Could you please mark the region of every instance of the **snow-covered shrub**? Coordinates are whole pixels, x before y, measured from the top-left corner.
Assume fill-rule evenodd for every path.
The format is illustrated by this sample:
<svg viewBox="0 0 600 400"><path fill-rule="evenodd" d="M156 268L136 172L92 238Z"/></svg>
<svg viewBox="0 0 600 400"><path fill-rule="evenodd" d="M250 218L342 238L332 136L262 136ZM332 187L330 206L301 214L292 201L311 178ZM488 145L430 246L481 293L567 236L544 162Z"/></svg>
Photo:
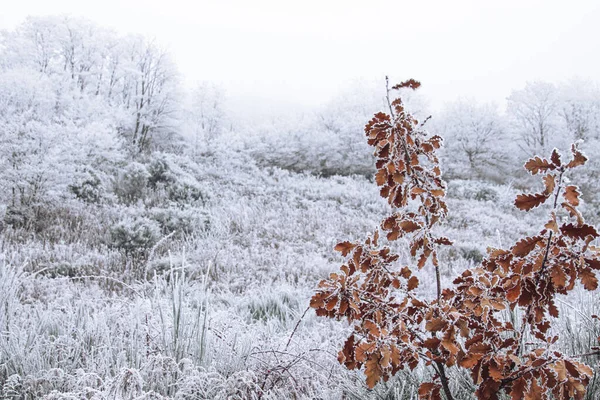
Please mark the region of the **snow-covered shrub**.
<svg viewBox="0 0 600 400"><path fill-rule="evenodd" d="M115 183L114 190L119 199L126 204L131 204L136 202L140 199L144 197L145 191L149 181L150 175L145 165L134 161L134 162L129 163L119 175Z"/></svg>
<svg viewBox="0 0 600 400"><path fill-rule="evenodd" d="M189 204L195 202L199 200L203 200L203 196L202 189L194 182L177 182L177 183L168 188L169 198L173 202L181 204Z"/></svg>
<svg viewBox="0 0 600 400"><path fill-rule="evenodd" d="M101 180L93 171L85 170L77 179L76 181L69 186L69 190L74 194L77 199L87 203L99 203L103 197L104 191Z"/></svg>
<svg viewBox="0 0 600 400"><path fill-rule="evenodd" d="M124 251L127 255L138 255L147 251L157 243L160 237L160 227L157 222L145 217L128 217L111 228L111 246Z"/></svg>
<svg viewBox="0 0 600 400"><path fill-rule="evenodd" d="M20 205L8 205L5 212L4 219L4 223L9 226L16 228L20 228L27 227L30 221L34 220L34 210L29 207L25 207Z"/></svg>
<svg viewBox="0 0 600 400"><path fill-rule="evenodd" d="M494 202L498 200L498 193L494 190L490 188L483 188L477 192L474 196L475 200L482 201L492 201Z"/></svg>
<svg viewBox="0 0 600 400"><path fill-rule="evenodd" d="M41 202L32 204L11 204L7 206L4 217L4 223L14 228L21 229L37 233L44 233L50 239L53 235L48 232L55 228L60 229L55 222L62 216L70 217L74 215L67 209L52 203ZM70 221L64 221L65 224Z"/></svg>
<svg viewBox="0 0 600 400"><path fill-rule="evenodd" d="M210 220L208 215L205 211L191 208L184 209L172 207L167 208L156 208L149 210L150 218L156 221L160 226L163 235L167 235L175 232L178 234L184 234L188 235L194 232L207 232L210 228Z"/></svg>
<svg viewBox="0 0 600 400"><path fill-rule="evenodd" d="M157 156L149 162L147 166L147 170L149 174L148 181L149 186L153 189L156 189L159 184L167 185L175 181L175 178L171 171L169 160L163 156Z"/></svg>
<svg viewBox="0 0 600 400"><path fill-rule="evenodd" d="M171 155L162 153L157 153L152 155L147 167L149 173L148 186L155 191L164 191L169 201L182 205L195 203L199 200L204 201L203 189L200 183L186 167L190 160L182 159L177 159Z"/></svg>

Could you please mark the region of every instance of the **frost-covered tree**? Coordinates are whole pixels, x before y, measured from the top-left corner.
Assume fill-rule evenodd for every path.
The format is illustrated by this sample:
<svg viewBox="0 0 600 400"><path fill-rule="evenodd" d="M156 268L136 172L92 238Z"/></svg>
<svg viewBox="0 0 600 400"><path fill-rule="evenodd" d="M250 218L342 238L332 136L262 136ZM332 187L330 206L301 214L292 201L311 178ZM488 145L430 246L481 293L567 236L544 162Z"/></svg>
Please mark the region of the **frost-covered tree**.
<svg viewBox="0 0 600 400"><path fill-rule="evenodd" d="M560 100L558 113L563 131L576 140L581 142L580 147L589 154L600 154L600 89L595 82L578 79L574 79L559 86L559 92ZM596 193L600 193L600 160L593 159L584 167L585 171L583 175L582 184L585 200L596 205L600 204L600 196Z"/></svg>
<svg viewBox="0 0 600 400"><path fill-rule="evenodd" d="M483 177L490 177L499 178L508 165L509 157L507 149L508 140L505 124L499 113L496 104L479 104L472 100L462 99L447 105L442 115L436 124L439 132L445 137L444 159L450 174L464 178Z"/></svg>
<svg viewBox="0 0 600 400"><path fill-rule="evenodd" d="M559 87L560 101L558 111L567 131L572 134L575 140L600 140L600 88L593 82L582 80L572 80Z"/></svg>
<svg viewBox="0 0 600 400"><path fill-rule="evenodd" d="M521 148L528 156L538 152L545 153L554 146L569 143L568 137L562 144L558 124L559 99L556 87L552 84L545 82L538 81L527 83L524 89L513 91L507 100L507 113L512 125L518 142Z"/></svg>
<svg viewBox="0 0 600 400"><path fill-rule="evenodd" d="M53 17L35 18L29 17L13 31L4 31L0 32L0 49L3 55L1 65L6 69L18 66L25 67L29 67L41 73L49 74L58 62L57 47L58 49L57 37L58 17Z"/></svg>
<svg viewBox="0 0 600 400"><path fill-rule="evenodd" d="M178 107L177 99L178 74L170 55L153 40L131 35L120 37L115 33L97 26L88 20L68 17L30 17L12 32L4 32L1 37L2 69L23 67L32 69L51 78L54 83L59 100L57 107L64 106L63 111L69 112L68 119L77 122L99 113L109 119L129 141L135 152L145 151L153 144L167 141L172 133Z"/></svg>
<svg viewBox="0 0 600 400"><path fill-rule="evenodd" d="M124 77L123 92L123 98L126 106L133 116L133 124L130 134L131 143L141 152L147 149L153 140L161 139L157 135L166 135L173 127L173 120L176 115L178 105L176 99L177 71L168 53L157 45L155 41L150 41L140 37L132 37L127 46L130 56L125 65L127 73Z"/></svg>
<svg viewBox="0 0 600 400"><path fill-rule="evenodd" d="M2 61L0 68L0 184L4 189L0 195L7 206L5 216L7 222L19 226L32 227L30 222L39 226L43 219L39 212L50 213L53 208L66 206L65 199L74 197L99 200L98 194L108 187L116 165L123 160L123 143L118 130L127 120L127 110L120 102L110 102L107 70L116 37L114 33L99 28L85 20L62 17L29 18L12 32L3 32L1 36L0 57Z"/></svg>
<svg viewBox="0 0 600 400"><path fill-rule="evenodd" d="M188 95L187 103L185 107L185 116L186 122L184 130L188 141L192 143L191 150L194 157L203 152L204 148L220 137L224 131L231 128L231 123L227 114L226 107L226 99L224 89L217 85L207 82L201 82L195 86Z"/></svg>
<svg viewBox="0 0 600 400"><path fill-rule="evenodd" d="M0 73L0 184L2 188L0 195L3 203L8 204L7 221L12 224L26 226L37 221L37 214L44 204L59 197L71 175L74 163L69 162L68 148L63 141L69 137L69 130L62 126L56 124L53 118L55 103L52 81L47 77L34 70L26 68L19 68Z"/></svg>

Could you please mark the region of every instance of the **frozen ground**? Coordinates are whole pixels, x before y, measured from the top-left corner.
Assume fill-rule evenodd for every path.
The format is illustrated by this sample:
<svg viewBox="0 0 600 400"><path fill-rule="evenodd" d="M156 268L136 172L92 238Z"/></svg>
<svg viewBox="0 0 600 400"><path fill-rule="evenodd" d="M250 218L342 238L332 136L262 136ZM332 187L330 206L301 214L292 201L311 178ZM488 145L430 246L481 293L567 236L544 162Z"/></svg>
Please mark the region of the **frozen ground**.
<svg viewBox="0 0 600 400"><path fill-rule="evenodd" d="M189 399L237 398L413 398L419 374L399 377L369 392L360 373L345 371L335 357L345 333L345 323L316 318L312 310L304 313L316 282L338 267L340 260L331 249L337 241L364 237L386 211L387 205L378 198L375 184L362 177L318 177L271 168L259 168L244 154L228 153L193 165L191 176L202 188L205 200L169 210L186 214L191 228L162 236L145 255L126 256L123 250L105 243L112 227L124 221L150 223L157 208L145 206L141 200L129 206L95 205L68 211L55 241L8 227L2 232L1 305L0 377L3 397L56 399L87 398L166 398ZM457 244L443 255L446 283L470 263L480 261L487 245L506 245L523 233L532 232L533 217L515 213L510 205L515 192L509 187L462 181L450 182L450 216L443 229ZM561 326L567 331L567 344L582 349L591 342L599 327L578 316L598 311L597 297L581 293L582 299L565 299ZM434 281L424 273L422 291L430 291Z"/></svg>

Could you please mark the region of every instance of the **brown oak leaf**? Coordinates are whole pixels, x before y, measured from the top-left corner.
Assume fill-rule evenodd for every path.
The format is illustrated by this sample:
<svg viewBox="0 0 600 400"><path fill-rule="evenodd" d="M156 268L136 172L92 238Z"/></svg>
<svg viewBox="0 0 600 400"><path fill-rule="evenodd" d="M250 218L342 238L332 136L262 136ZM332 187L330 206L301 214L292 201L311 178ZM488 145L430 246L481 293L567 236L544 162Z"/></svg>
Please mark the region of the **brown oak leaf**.
<svg viewBox="0 0 600 400"><path fill-rule="evenodd" d="M354 249L357 245L357 244L346 241L345 242L341 242L336 245L334 249L336 251L337 251L341 252L344 257L348 255L348 253Z"/></svg>
<svg viewBox="0 0 600 400"><path fill-rule="evenodd" d="M511 250L512 254L519 257L523 257L527 255L533 251L538 243L544 239L542 236L535 236L533 237L528 237L521 240L515 244Z"/></svg>
<svg viewBox="0 0 600 400"><path fill-rule="evenodd" d="M560 229L564 236L568 236L573 238L584 239L588 236L592 236L594 239L598 237L598 233L594 227L590 225L584 224L580 226L576 226L572 224L565 224L560 227Z"/></svg>
<svg viewBox="0 0 600 400"><path fill-rule="evenodd" d="M549 170L553 170L557 167L547 159L543 159L537 156L530 159L525 163L524 167L533 175L535 175L541 172L545 172Z"/></svg>
<svg viewBox="0 0 600 400"><path fill-rule="evenodd" d="M575 207L579 205L580 203L579 197L581 194L576 186L568 185L570 186L565 187L565 190L563 194L568 203Z"/></svg>
<svg viewBox="0 0 600 400"><path fill-rule="evenodd" d="M569 162L566 166L566 168L573 168L579 166L584 165L588 159L583 153L582 154L574 143L571 148L571 149L573 156L573 160Z"/></svg>
<svg viewBox="0 0 600 400"><path fill-rule="evenodd" d="M542 193L537 193L535 194L522 194L518 195L514 203L517 208L524 211L528 211L543 204L548 198L548 194Z"/></svg>

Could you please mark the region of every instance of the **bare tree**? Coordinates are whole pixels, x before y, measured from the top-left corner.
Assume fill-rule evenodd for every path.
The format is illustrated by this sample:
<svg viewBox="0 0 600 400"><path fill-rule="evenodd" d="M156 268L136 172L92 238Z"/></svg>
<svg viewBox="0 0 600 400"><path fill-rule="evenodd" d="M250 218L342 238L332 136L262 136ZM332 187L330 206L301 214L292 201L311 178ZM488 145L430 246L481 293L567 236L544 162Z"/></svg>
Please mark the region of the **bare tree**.
<svg viewBox="0 0 600 400"><path fill-rule="evenodd" d="M216 85L206 82L202 82L193 89L188 107L188 116L191 121L194 146L194 155L198 154L201 142L208 144L218 137L224 131L226 123L226 113L224 107L225 98L223 89Z"/></svg>
<svg viewBox="0 0 600 400"><path fill-rule="evenodd" d="M154 41L149 41L142 38L135 38L131 44L131 54L129 74L126 76L123 88L124 92L124 99L128 107L132 109L134 116L134 125L131 135L131 143L141 152L148 148L154 133L168 131L171 127L172 119L176 111L175 90L177 79L177 73L169 54L158 46Z"/></svg>
<svg viewBox="0 0 600 400"><path fill-rule="evenodd" d="M440 120L438 131L446 138L445 142L444 157L450 173L469 178L475 175L479 177L488 176L493 171L503 170L507 163L508 157L506 150L506 129L495 104L478 104L473 100L462 99L447 105L445 111Z"/></svg>
<svg viewBox="0 0 600 400"><path fill-rule="evenodd" d="M573 140L596 140L600 138L600 88L593 82L581 80L574 80L560 86L560 101L559 114L563 121L568 132L573 135Z"/></svg>
<svg viewBox="0 0 600 400"><path fill-rule="evenodd" d="M521 149L529 155L539 152L547 152L551 145L554 145L557 138L557 119L559 108L559 103L557 91L554 85L544 82L528 82L523 90L513 91L508 99L507 110L509 116L512 121Z"/></svg>

